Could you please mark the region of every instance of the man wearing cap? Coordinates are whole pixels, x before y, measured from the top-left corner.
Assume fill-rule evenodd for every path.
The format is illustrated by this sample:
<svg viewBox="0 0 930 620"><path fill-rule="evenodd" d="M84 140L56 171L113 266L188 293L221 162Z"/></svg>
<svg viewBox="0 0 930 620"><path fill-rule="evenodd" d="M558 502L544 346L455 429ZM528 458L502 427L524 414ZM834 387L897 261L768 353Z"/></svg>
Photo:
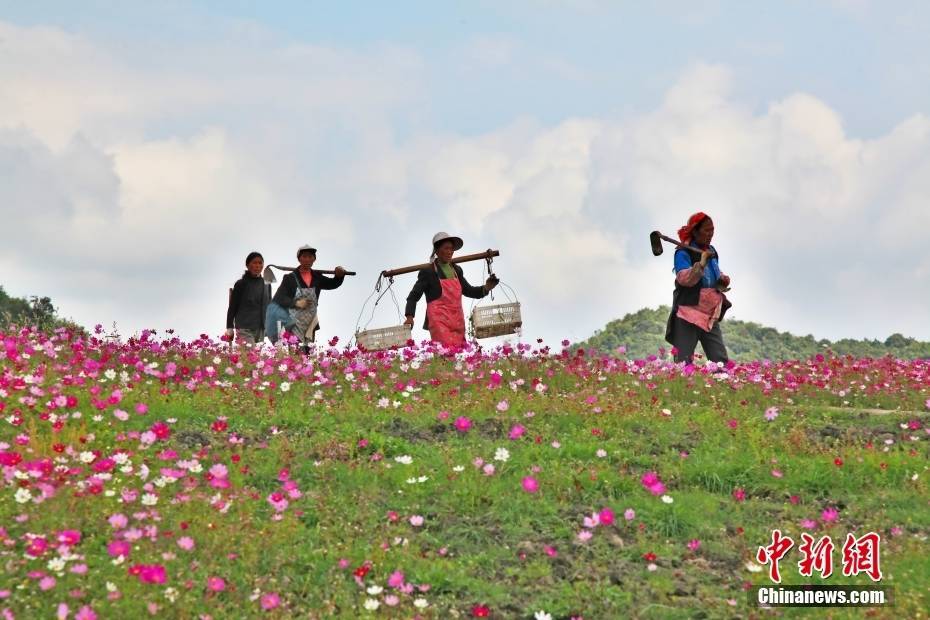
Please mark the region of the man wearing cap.
<svg viewBox="0 0 930 620"><path fill-rule="evenodd" d="M317 307L321 290L332 290L342 285L345 275L345 270L342 266L335 267L335 277L330 278L311 268L316 258L316 248L309 245L303 245L297 249L298 268L284 276L268 308L266 315L266 333L273 343L278 339L278 322L288 331L295 334L304 344L314 341L316 330L320 328L317 316Z"/></svg>
<svg viewBox="0 0 930 620"><path fill-rule="evenodd" d="M478 299L485 297L499 282L496 278L490 276L483 286L472 286L466 281L461 267L452 262L453 253L463 247L463 240L442 231L433 236L433 250L430 257L431 267L419 271L417 281L407 298L405 310L405 325L413 326L417 302L425 294L427 302L426 316L423 327L429 330L432 340L448 347L460 347L465 345L465 322L462 304L462 296Z"/></svg>

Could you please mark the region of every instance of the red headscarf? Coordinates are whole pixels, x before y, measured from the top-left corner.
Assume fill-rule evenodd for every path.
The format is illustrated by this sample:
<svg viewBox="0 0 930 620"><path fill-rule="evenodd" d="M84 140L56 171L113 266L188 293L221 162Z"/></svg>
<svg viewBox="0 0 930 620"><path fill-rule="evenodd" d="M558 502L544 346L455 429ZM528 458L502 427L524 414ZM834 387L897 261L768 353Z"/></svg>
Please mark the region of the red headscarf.
<svg viewBox="0 0 930 620"><path fill-rule="evenodd" d="M708 215L702 212L697 212L690 216L686 225L682 227L678 230L678 236L682 243L687 243L692 237L693 230L706 220L711 218Z"/></svg>

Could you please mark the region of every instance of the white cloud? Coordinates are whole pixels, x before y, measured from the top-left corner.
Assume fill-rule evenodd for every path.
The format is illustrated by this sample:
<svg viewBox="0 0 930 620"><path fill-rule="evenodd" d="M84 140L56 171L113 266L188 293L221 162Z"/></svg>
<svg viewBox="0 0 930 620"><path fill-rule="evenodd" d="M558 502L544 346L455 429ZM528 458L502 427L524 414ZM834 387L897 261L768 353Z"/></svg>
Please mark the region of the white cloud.
<svg viewBox="0 0 930 620"><path fill-rule="evenodd" d="M144 327L176 327L185 336L221 331L226 289L238 275L245 253L258 247L270 262L288 262L303 241L320 246L320 266L347 265L361 274L322 301L323 331L347 339L377 271L426 259L429 237L440 228L463 234L469 252L497 246L503 254L494 267L525 303L526 337L580 339L627 311L670 301L672 253L652 258L646 238L653 228L671 234L696 209L714 214L724 269L733 276L734 316L820 336L884 336L896 330L930 339L925 320L930 274L922 237L930 222L924 199L930 192L930 120L920 115L905 119L886 135L868 141L849 137L831 105L805 93L791 94L756 112L733 98L727 68L698 64L686 70L656 110L623 118L572 118L544 127L527 116L483 135L457 135L414 122L402 138L394 128L399 118L405 124L432 103L423 75L429 62L399 47L353 50L276 43L256 34L242 44L213 42L169 52L157 67L145 62L144 49L115 50L78 35L47 28L24 29L0 23L5 61L0 61L0 213L17 233L0 251L4 286L12 293L50 295L68 315L87 324L117 320L125 332ZM491 38L482 58L506 62L508 47ZM391 303L371 324L391 324L395 319ZM395 284L402 298L414 280L407 276ZM473 283L480 278L480 265L466 269Z"/></svg>

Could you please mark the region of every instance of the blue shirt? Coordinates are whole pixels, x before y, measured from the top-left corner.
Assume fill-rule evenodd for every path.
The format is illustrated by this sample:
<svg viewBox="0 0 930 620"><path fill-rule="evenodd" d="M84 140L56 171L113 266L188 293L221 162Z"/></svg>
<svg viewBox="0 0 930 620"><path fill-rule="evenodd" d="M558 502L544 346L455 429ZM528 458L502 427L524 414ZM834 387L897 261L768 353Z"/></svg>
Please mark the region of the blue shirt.
<svg viewBox="0 0 930 620"><path fill-rule="evenodd" d="M703 273L701 284L701 288L714 288L721 275L718 263L718 259L715 257L709 259ZM678 249L675 253L674 258L674 271L676 274L680 271L692 267L692 262L691 253L682 249ZM689 245L698 249L693 242ZM709 247L713 250L713 245Z"/></svg>

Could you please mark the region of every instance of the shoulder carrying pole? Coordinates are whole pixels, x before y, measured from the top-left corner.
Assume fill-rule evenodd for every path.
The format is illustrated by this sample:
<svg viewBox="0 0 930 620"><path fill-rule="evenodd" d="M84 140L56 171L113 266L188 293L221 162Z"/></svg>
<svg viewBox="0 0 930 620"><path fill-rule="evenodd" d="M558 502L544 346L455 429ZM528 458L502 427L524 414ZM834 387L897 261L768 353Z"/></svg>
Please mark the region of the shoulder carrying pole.
<svg viewBox="0 0 930 620"><path fill-rule="evenodd" d="M499 250L489 250L484 252L456 257L452 259L451 263L460 263L481 260L486 260L500 255ZM433 263L425 263L416 265L381 271L382 276L388 278L398 275L420 271L422 269L426 269L431 267Z"/></svg>

